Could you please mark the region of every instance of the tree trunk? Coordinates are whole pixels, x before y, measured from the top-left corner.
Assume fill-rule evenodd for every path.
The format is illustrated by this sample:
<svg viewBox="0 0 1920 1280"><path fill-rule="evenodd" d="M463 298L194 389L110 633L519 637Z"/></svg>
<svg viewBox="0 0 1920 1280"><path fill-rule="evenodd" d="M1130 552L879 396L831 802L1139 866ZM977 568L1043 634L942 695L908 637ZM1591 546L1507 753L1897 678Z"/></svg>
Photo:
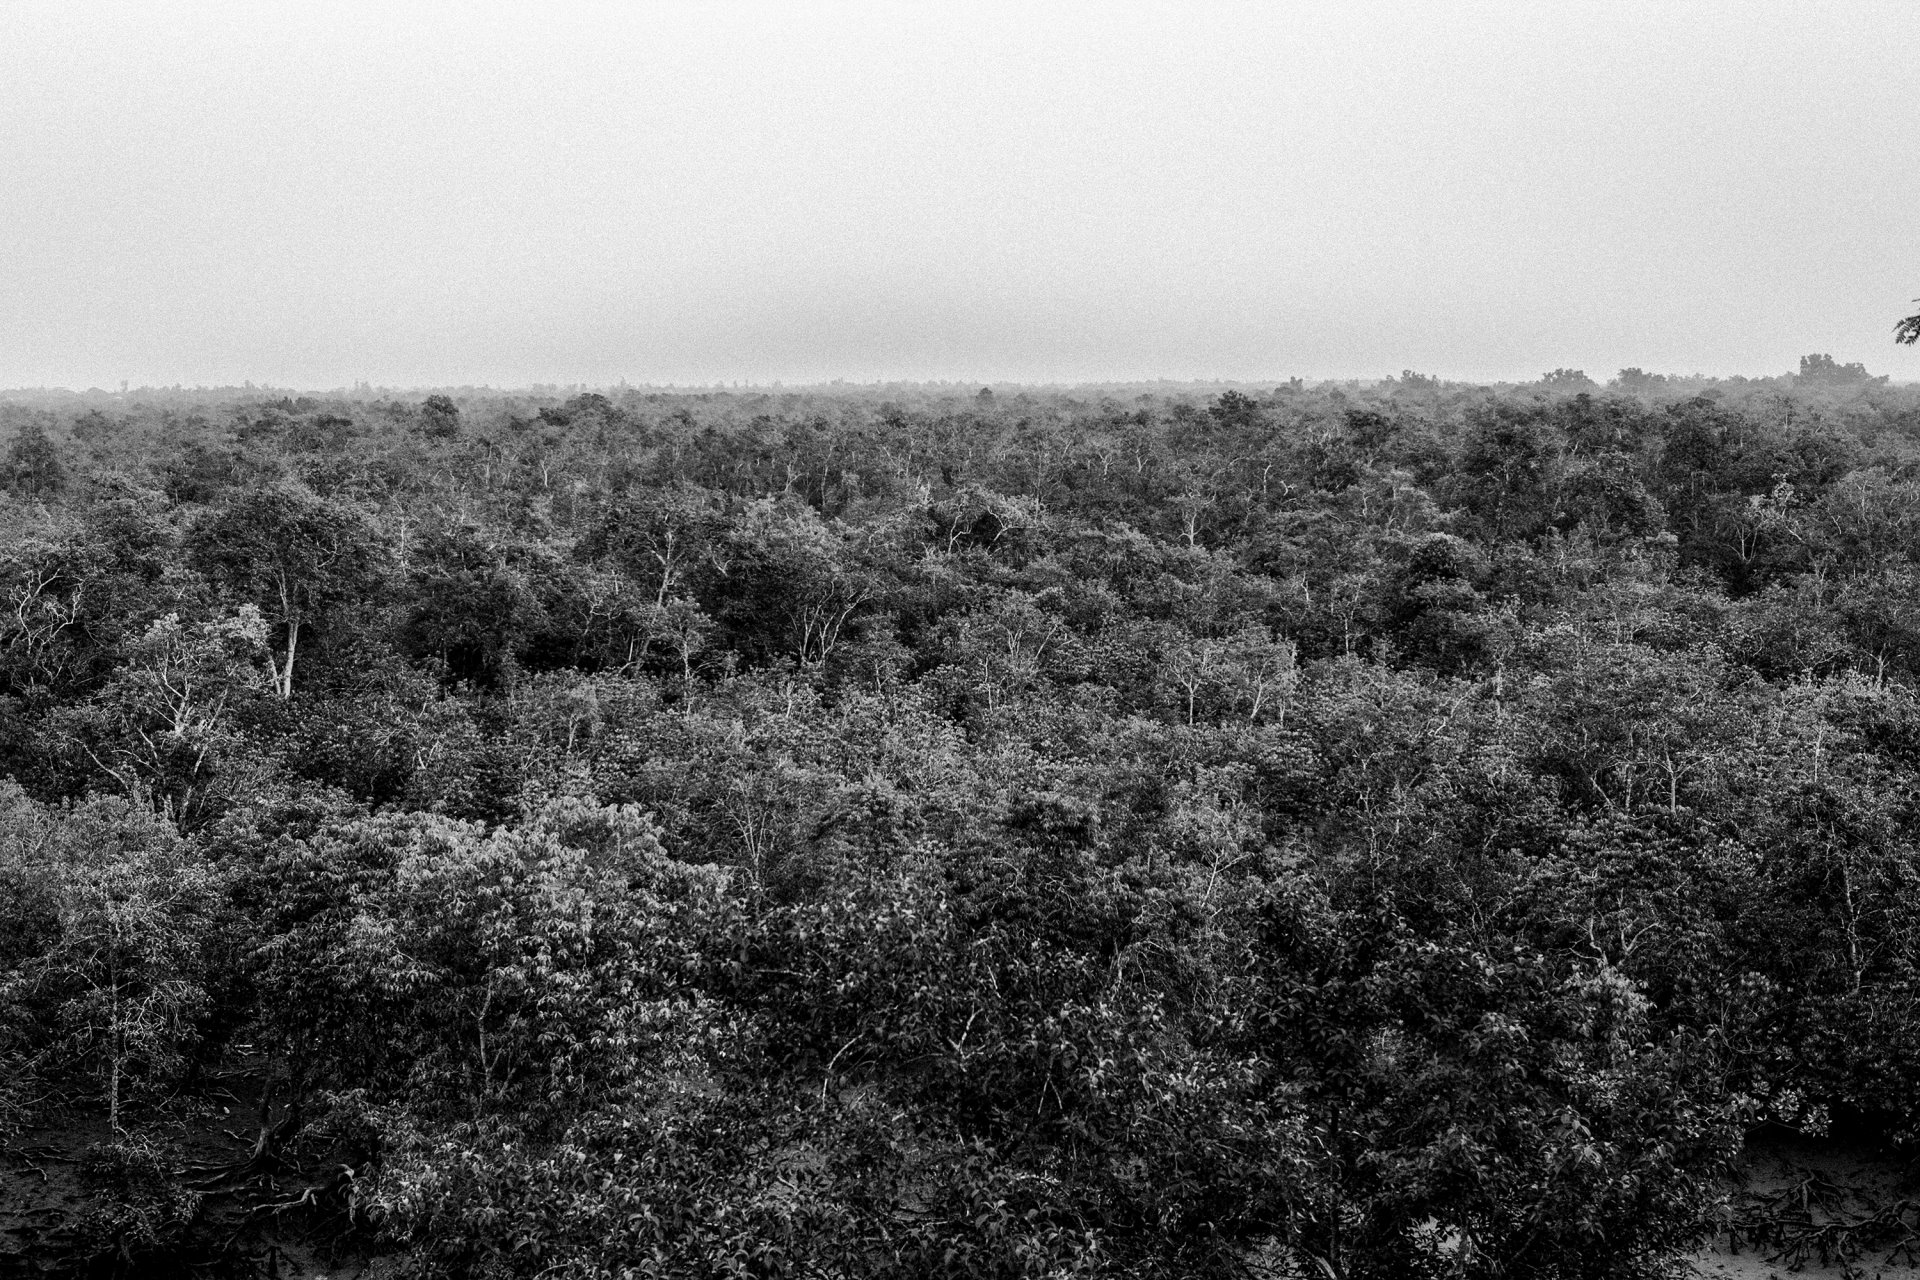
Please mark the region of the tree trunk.
<svg viewBox="0 0 1920 1280"><path fill-rule="evenodd" d="M289 700L291 696L299 626L297 621L289 620L284 661L275 675L277 693L281 700Z"/></svg>
<svg viewBox="0 0 1920 1280"><path fill-rule="evenodd" d="M279 590L282 617L287 629L284 663L274 672L278 696L283 700L290 700L298 636L301 624L300 612L297 606L294 586L283 567L279 580Z"/></svg>

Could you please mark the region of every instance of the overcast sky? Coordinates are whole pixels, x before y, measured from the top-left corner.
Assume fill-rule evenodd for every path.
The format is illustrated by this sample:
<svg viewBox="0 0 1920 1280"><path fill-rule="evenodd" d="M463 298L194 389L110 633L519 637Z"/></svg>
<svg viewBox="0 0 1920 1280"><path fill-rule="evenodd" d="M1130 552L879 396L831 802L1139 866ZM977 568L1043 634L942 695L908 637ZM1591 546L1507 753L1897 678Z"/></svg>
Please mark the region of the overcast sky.
<svg viewBox="0 0 1920 1280"><path fill-rule="evenodd" d="M1408 369L1462 379L1533 378L1548 368L1771 374L1818 350L1902 378L1920 378L1920 354L1889 339L1920 287L1920 14L1910 0L1882 3L1253 3L787 4L201 3L0 0L0 386L268 382L288 386L856 380L1376 377Z"/></svg>

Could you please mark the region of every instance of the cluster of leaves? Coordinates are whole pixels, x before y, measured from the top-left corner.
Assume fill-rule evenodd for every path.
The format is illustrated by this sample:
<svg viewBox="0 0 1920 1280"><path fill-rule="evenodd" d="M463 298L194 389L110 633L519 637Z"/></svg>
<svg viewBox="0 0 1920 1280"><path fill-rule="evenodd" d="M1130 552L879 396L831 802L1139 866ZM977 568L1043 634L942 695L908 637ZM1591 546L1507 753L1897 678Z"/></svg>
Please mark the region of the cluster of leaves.
<svg viewBox="0 0 1920 1280"><path fill-rule="evenodd" d="M328 401L215 398L0 409L21 442L0 516L0 1040L0 1124L22 1130L59 1102L103 1116L101 1236L127 1267L181 1243L204 1196L270 1177L278 1207L324 1208L434 1276L1655 1275L1718 1220L1718 1174L1755 1124L1920 1139L1920 863L1912 807L1920 789L1920 395L1820 367L1738 386L1622 376L1607 393L1573 370L1498 392L1421 377L1264 393L660 395ZM258 1100L258 1138L230 1167L182 1167L158 1138L226 1080Z"/></svg>

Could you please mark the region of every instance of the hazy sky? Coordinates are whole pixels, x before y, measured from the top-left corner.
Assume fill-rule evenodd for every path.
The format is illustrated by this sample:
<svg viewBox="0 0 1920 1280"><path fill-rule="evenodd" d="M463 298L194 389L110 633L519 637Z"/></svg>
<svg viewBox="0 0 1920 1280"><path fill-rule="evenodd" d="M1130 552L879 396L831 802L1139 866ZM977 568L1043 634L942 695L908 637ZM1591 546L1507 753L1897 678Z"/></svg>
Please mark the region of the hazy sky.
<svg viewBox="0 0 1920 1280"><path fill-rule="evenodd" d="M1778 374L1813 350L1920 379L1920 353L1889 340L1920 286L1920 8L1891 3L1259 3L783 4L199 3L0 0L0 386L265 382L295 386L820 380L1374 377L1409 369L1461 378L1530 378L1551 367Z"/></svg>

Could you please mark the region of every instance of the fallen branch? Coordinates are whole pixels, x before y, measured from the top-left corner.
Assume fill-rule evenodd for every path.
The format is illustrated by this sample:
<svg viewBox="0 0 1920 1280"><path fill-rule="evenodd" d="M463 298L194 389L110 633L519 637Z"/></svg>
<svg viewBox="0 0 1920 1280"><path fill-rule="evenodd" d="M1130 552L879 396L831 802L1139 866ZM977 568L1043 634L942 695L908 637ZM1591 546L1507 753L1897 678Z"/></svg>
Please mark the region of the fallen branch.
<svg viewBox="0 0 1920 1280"><path fill-rule="evenodd" d="M1885 1262L1890 1264L1903 1254L1909 1262L1920 1258L1920 1202L1905 1198L1864 1211L1869 1203L1857 1188L1836 1183L1815 1172L1810 1172L1773 1194L1747 1194L1735 1220L1727 1226L1730 1242L1736 1249L1743 1240L1765 1251L1766 1260L1797 1270L1816 1260L1823 1266L1852 1265L1869 1252L1885 1251ZM1861 1210L1850 1208L1850 1201L1864 1206Z"/></svg>
<svg viewBox="0 0 1920 1280"><path fill-rule="evenodd" d="M306 1206L318 1207L318 1195L337 1185L337 1180L333 1183L310 1185L303 1190L299 1196L293 1199L258 1205L248 1211L250 1217L265 1213L278 1214L285 1211Z"/></svg>

